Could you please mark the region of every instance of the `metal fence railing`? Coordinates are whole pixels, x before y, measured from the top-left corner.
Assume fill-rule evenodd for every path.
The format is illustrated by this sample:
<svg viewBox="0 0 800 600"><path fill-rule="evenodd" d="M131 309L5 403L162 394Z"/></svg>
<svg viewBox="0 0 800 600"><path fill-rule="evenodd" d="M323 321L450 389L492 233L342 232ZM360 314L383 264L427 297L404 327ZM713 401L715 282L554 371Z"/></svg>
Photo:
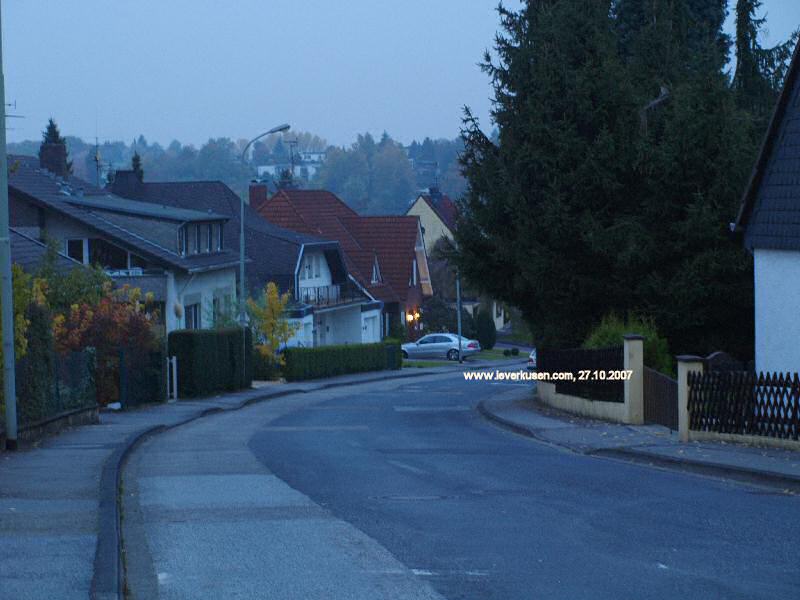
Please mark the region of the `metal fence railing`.
<svg viewBox="0 0 800 600"><path fill-rule="evenodd" d="M610 379L605 376L610 371L621 371L624 367L623 346L609 348L597 349L538 350L537 370L541 373L572 373L574 377L571 381L555 381L555 392L580 397L589 400L624 403L624 381L620 379Z"/></svg>
<svg viewBox="0 0 800 600"><path fill-rule="evenodd" d="M645 423L653 423L662 425L674 430L678 430L678 384L676 380L645 365L643 375L643 387L644 419Z"/></svg>
<svg viewBox="0 0 800 600"><path fill-rule="evenodd" d="M23 427L34 424L68 411L85 408L90 408L97 405L95 385L95 355L92 348L80 351L61 354L54 352L46 355L26 356L17 361L16 366L17 408L18 426ZM5 430L5 411L0 409L0 430Z"/></svg>

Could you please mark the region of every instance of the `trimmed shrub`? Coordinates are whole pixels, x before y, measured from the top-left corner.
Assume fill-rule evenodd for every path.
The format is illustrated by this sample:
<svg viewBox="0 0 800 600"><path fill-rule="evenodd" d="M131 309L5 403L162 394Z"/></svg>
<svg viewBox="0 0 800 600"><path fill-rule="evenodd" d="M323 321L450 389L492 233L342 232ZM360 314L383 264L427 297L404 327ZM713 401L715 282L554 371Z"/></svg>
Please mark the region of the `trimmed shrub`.
<svg viewBox="0 0 800 600"><path fill-rule="evenodd" d="M476 337L482 349L492 349L496 343L497 335L495 324L493 319L490 313L484 310L479 310L475 320Z"/></svg>
<svg viewBox="0 0 800 600"><path fill-rule="evenodd" d="M265 381L278 379L281 375L281 370L280 365L276 364L272 359L266 356L256 347L253 352L253 378L256 380Z"/></svg>
<svg viewBox="0 0 800 600"><path fill-rule="evenodd" d="M283 370L286 381L295 381L363 372L393 369L400 369L402 365L402 356L399 343L393 340L380 343L331 346L325 346L314 348L290 348L284 351L286 362Z"/></svg>
<svg viewBox="0 0 800 600"><path fill-rule="evenodd" d="M603 318L600 323L590 334L583 343L583 348L606 348L622 345L624 334L637 334L644 337L644 364L667 375L674 376L674 367L667 340L658 333L654 322L651 318L634 315L629 315L626 321L615 314L611 313Z"/></svg>
<svg viewBox="0 0 800 600"><path fill-rule="evenodd" d="M253 360L252 334L249 329L231 328L209 330L182 330L170 332L168 339L168 355L177 357L179 397L193 397L207 395L222 391L232 391L250 387L252 382ZM245 337L243 345L243 330Z"/></svg>
<svg viewBox="0 0 800 600"><path fill-rule="evenodd" d="M515 347L511 348L511 355L514 356L518 356L519 354L519 348Z"/></svg>
<svg viewBox="0 0 800 600"><path fill-rule="evenodd" d="M510 349L504 349L503 351L503 355L507 357L512 355Z"/></svg>

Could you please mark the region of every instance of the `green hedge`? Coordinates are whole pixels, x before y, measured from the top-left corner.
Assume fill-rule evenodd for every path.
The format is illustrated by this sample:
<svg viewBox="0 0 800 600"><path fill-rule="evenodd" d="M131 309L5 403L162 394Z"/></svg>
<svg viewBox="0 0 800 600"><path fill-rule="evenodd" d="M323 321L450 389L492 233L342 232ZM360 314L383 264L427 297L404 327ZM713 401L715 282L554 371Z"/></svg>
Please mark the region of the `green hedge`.
<svg viewBox="0 0 800 600"><path fill-rule="evenodd" d="M168 337L168 355L177 357L179 397L191 397L202 396L222 391L233 391L252 386L252 335L249 329L244 330L246 335L244 347L242 338L243 330L238 328L208 330L180 330L171 332ZM243 372L242 365L245 358L245 367Z"/></svg>
<svg viewBox="0 0 800 600"><path fill-rule="evenodd" d="M332 346L325 346L314 348L289 348L284 352L286 363L283 370L286 381L295 381L362 372L402 368L402 358L398 341L386 341L381 343Z"/></svg>

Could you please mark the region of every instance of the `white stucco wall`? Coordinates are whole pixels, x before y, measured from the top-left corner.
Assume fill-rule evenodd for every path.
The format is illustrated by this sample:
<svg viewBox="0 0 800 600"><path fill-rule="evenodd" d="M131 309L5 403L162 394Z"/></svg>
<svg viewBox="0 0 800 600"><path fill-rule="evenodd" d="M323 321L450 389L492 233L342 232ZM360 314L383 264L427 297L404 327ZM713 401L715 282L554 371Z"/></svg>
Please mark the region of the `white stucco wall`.
<svg viewBox="0 0 800 600"><path fill-rule="evenodd" d="M313 331L314 323L314 318L313 314L309 314L301 318L288 319L289 323L296 327L295 333L287 344L290 348L299 346L306 347L314 347L314 341Z"/></svg>
<svg viewBox="0 0 800 600"><path fill-rule="evenodd" d="M301 264L299 284L299 288L310 287L318 287L331 285L331 273L324 253L320 251L310 251L306 249ZM317 277L315 269L310 269L311 277L302 278L303 273L309 273L305 269L305 265L312 265L315 259L319 267L319 274Z"/></svg>
<svg viewBox="0 0 800 600"><path fill-rule="evenodd" d="M225 269L188 275L168 276L166 316L167 332L177 329L185 328L186 324L185 305L201 302L201 324L204 329L213 326L213 300L216 294L223 302L224 295L228 293L231 297L231 302L235 307L236 297L236 270L234 266ZM184 310L180 319L175 313L175 302L180 303Z"/></svg>
<svg viewBox="0 0 800 600"><path fill-rule="evenodd" d="M361 326L362 336L361 341L364 343L375 343L381 340L381 309L368 310L370 311L361 312Z"/></svg>
<svg viewBox="0 0 800 600"><path fill-rule="evenodd" d="M755 340L756 370L774 372L800 372L800 252L756 249L754 255L755 301Z"/></svg>

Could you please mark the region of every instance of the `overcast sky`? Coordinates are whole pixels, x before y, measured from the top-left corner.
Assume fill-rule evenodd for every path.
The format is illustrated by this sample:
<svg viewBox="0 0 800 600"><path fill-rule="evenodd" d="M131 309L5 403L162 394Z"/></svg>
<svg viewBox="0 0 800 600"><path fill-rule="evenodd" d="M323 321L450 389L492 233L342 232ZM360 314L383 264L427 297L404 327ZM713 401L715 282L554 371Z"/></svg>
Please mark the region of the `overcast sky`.
<svg viewBox="0 0 800 600"><path fill-rule="evenodd" d="M250 138L279 123L288 122L296 129L313 132L336 144L350 144L359 132L379 134L385 130L404 143L427 136L452 138L458 134L462 105L471 105L488 131L489 89L487 78L476 66L485 48L491 45L498 23L494 0L302 0L140 0L133 2L98 0L2 0L3 57L7 101L18 103L10 112L26 118L9 120L8 140L38 139L48 117L53 115L65 135L127 141L139 135L166 145L174 139L199 145L211 137ZM768 44L785 39L800 23L800 0L763 0L768 17Z"/></svg>

